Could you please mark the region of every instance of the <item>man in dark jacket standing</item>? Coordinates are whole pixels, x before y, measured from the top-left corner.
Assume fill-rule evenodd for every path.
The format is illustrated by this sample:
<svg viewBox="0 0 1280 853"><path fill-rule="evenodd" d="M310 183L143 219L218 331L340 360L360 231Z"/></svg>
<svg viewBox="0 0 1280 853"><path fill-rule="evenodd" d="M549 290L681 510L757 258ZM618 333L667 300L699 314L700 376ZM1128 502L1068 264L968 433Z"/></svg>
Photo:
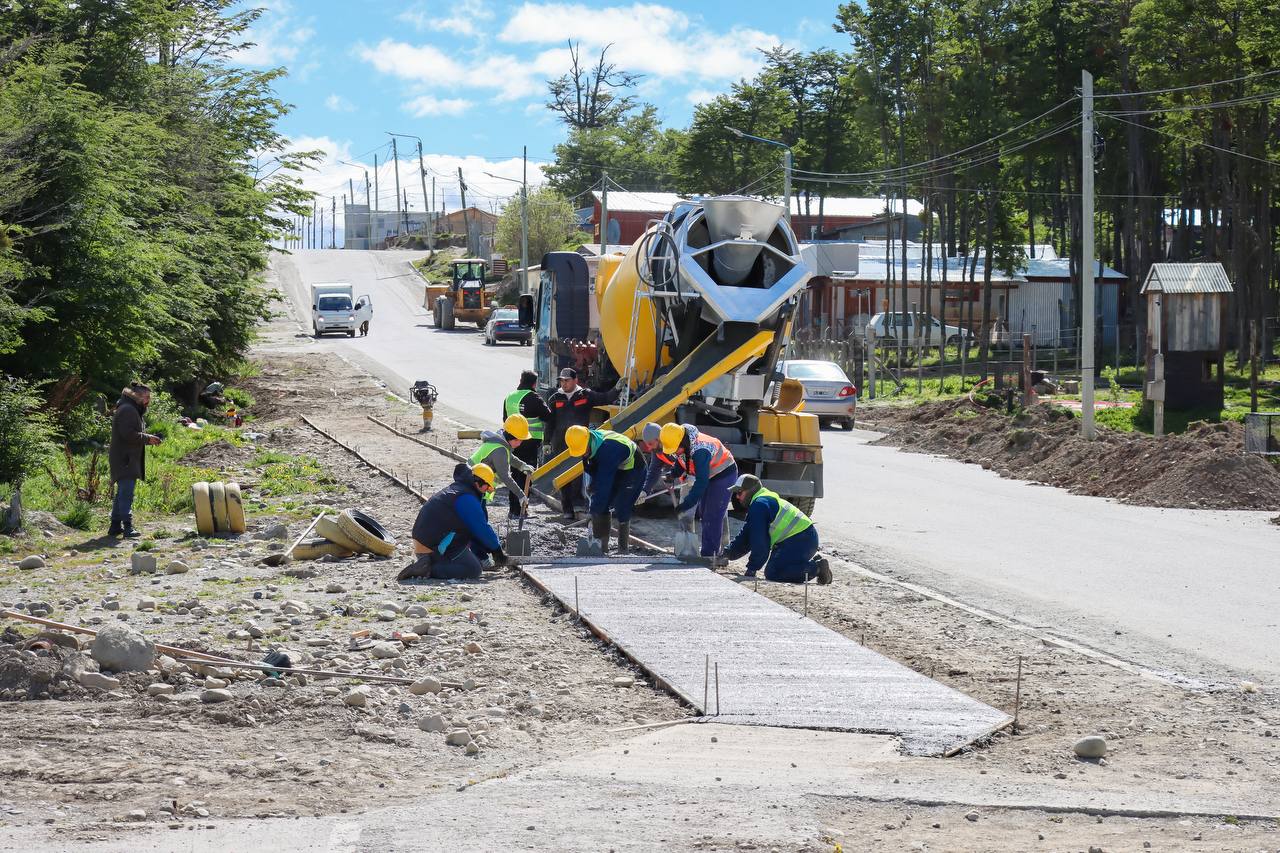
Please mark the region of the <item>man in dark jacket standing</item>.
<svg viewBox="0 0 1280 853"><path fill-rule="evenodd" d="M621 388L621 383L608 391L593 391L578 384L576 369L564 368L559 375L559 388L549 396L547 403L550 414L548 425L551 435L553 457L567 448L565 436L571 426L589 427L592 408L617 401ZM560 492L564 521L575 521L575 505L583 500L581 478L576 478Z"/></svg>
<svg viewBox="0 0 1280 853"><path fill-rule="evenodd" d="M145 446L159 444L162 439L145 431L144 415L151 399L151 389L137 382L124 389L113 414L111 436L108 455L111 481L115 486L108 536L138 537L139 533L133 528L132 505L137 481L145 478Z"/></svg>

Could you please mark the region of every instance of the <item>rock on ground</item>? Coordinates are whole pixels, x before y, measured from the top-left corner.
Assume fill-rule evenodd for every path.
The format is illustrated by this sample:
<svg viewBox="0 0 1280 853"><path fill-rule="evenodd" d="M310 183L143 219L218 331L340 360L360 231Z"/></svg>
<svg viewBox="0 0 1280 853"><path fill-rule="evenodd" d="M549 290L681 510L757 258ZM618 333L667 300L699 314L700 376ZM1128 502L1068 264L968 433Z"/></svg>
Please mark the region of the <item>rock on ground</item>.
<svg viewBox="0 0 1280 853"><path fill-rule="evenodd" d="M158 566L157 559L155 556L145 552L135 551L131 556L131 572L136 574L149 573L156 573Z"/></svg>
<svg viewBox="0 0 1280 853"><path fill-rule="evenodd" d="M32 555L23 559L19 564L19 569L26 570L33 570L47 567L44 559L37 555Z"/></svg>
<svg viewBox="0 0 1280 853"><path fill-rule="evenodd" d="M112 624L100 630L94 640L90 652L101 668L115 672L142 671L152 667L155 655L155 648L153 643L136 631L124 624Z"/></svg>
<svg viewBox="0 0 1280 853"><path fill-rule="evenodd" d="M1074 744L1073 749L1076 756L1086 759L1098 759L1104 757L1108 748L1106 740L1102 736L1092 735L1081 738Z"/></svg>

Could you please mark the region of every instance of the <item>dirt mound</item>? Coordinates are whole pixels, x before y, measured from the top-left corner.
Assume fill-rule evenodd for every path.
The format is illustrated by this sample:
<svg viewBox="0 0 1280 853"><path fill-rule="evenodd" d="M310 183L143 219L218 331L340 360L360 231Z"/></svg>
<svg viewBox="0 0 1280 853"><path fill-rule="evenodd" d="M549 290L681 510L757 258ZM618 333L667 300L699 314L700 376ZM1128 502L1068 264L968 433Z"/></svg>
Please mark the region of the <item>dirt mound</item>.
<svg viewBox="0 0 1280 853"><path fill-rule="evenodd" d="M231 466L243 466L252 460L256 451L254 447L246 445L242 446L235 445L225 440L218 440L202 446L185 455L182 460L183 464L195 467L221 469Z"/></svg>
<svg viewBox="0 0 1280 853"><path fill-rule="evenodd" d="M1096 441L1088 442L1078 435L1078 421L1065 409L1042 403L1012 416L962 399L875 410L867 416L891 434L880 441L914 451L945 455L1010 476L1062 487L1074 493L1113 498L1132 504L1156 507L1273 510L1280 507L1280 469L1262 458L1243 453L1243 427L1235 422L1194 424L1186 433L1156 439L1151 436L1100 429Z"/></svg>
<svg viewBox="0 0 1280 853"><path fill-rule="evenodd" d="M7 628L0 638L0 700L7 701L31 699L66 698L82 695L85 691L63 667L68 656L75 653L55 644L45 643L32 643L21 634Z"/></svg>

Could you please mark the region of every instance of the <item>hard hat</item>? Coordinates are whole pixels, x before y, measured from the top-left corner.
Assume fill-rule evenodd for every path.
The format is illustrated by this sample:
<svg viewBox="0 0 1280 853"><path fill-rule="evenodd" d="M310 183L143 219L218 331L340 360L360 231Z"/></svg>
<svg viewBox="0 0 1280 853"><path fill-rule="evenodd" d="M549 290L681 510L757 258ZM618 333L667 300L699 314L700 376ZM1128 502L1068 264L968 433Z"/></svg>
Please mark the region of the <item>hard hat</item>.
<svg viewBox="0 0 1280 853"><path fill-rule="evenodd" d="M567 448L572 456L579 457L586 455L589 444L590 432L586 427L579 425L573 425L568 428L565 434L565 439Z"/></svg>
<svg viewBox="0 0 1280 853"><path fill-rule="evenodd" d="M474 478L483 482L492 488L496 485L496 476L494 471L488 464L481 462L472 466L471 471Z"/></svg>
<svg viewBox="0 0 1280 853"><path fill-rule="evenodd" d="M662 451L667 454L674 453L680 446L686 435L684 427L676 423L667 423L661 427L660 434L660 439Z"/></svg>
<svg viewBox="0 0 1280 853"><path fill-rule="evenodd" d="M649 442L657 442L660 440L661 428L659 424L653 422L645 423L642 432L642 441Z"/></svg>
<svg viewBox="0 0 1280 853"><path fill-rule="evenodd" d="M730 487L730 491L735 493L746 490L757 491L762 485L758 477L752 474L746 473L742 473L737 479L734 484Z"/></svg>
<svg viewBox="0 0 1280 853"><path fill-rule="evenodd" d="M515 438L522 441L527 440L531 437L530 428L526 417L518 413L513 413L506 418L503 425L503 430Z"/></svg>

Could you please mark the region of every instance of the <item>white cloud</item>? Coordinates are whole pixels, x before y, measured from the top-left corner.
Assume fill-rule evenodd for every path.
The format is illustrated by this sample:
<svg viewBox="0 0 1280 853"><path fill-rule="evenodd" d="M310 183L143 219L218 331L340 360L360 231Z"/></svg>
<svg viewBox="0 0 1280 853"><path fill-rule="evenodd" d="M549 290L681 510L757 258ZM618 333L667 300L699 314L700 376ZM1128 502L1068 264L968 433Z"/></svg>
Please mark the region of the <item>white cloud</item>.
<svg viewBox="0 0 1280 853"><path fill-rule="evenodd" d="M440 99L430 95L421 95L403 105L406 110L416 117L422 117L460 114L472 106L472 102L465 99Z"/></svg>
<svg viewBox="0 0 1280 853"><path fill-rule="evenodd" d="M355 106L345 98L335 93L328 96L324 102L327 109L334 112L355 112Z"/></svg>
<svg viewBox="0 0 1280 853"><path fill-rule="evenodd" d="M431 4L417 3L395 17L397 20L411 25L419 32L445 31L466 36L478 36L483 32L479 25L493 18L493 12L480 0L462 0L449 6L443 3L442 16L434 16L428 11Z"/></svg>
<svg viewBox="0 0 1280 853"><path fill-rule="evenodd" d="M689 91L686 95L688 102L696 106L710 101L717 97L721 93L716 91L704 88L697 88Z"/></svg>
<svg viewBox="0 0 1280 853"><path fill-rule="evenodd" d="M390 39L384 39L373 47L361 46L356 49L359 57L374 66L378 71L408 80L435 84L446 83L451 84L462 83L463 67L443 51L431 45L416 46Z"/></svg>
<svg viewBox="0 0 1280 853"><path fill-rule="evenodd" d="M301 51L315 35L315 30L294 16L291 4L283 1L265 4L264 13L246 34L247 41L251 43L236 54L236 60L243 65L255 67L266 67L288 64L298 59Z"/></svg>

